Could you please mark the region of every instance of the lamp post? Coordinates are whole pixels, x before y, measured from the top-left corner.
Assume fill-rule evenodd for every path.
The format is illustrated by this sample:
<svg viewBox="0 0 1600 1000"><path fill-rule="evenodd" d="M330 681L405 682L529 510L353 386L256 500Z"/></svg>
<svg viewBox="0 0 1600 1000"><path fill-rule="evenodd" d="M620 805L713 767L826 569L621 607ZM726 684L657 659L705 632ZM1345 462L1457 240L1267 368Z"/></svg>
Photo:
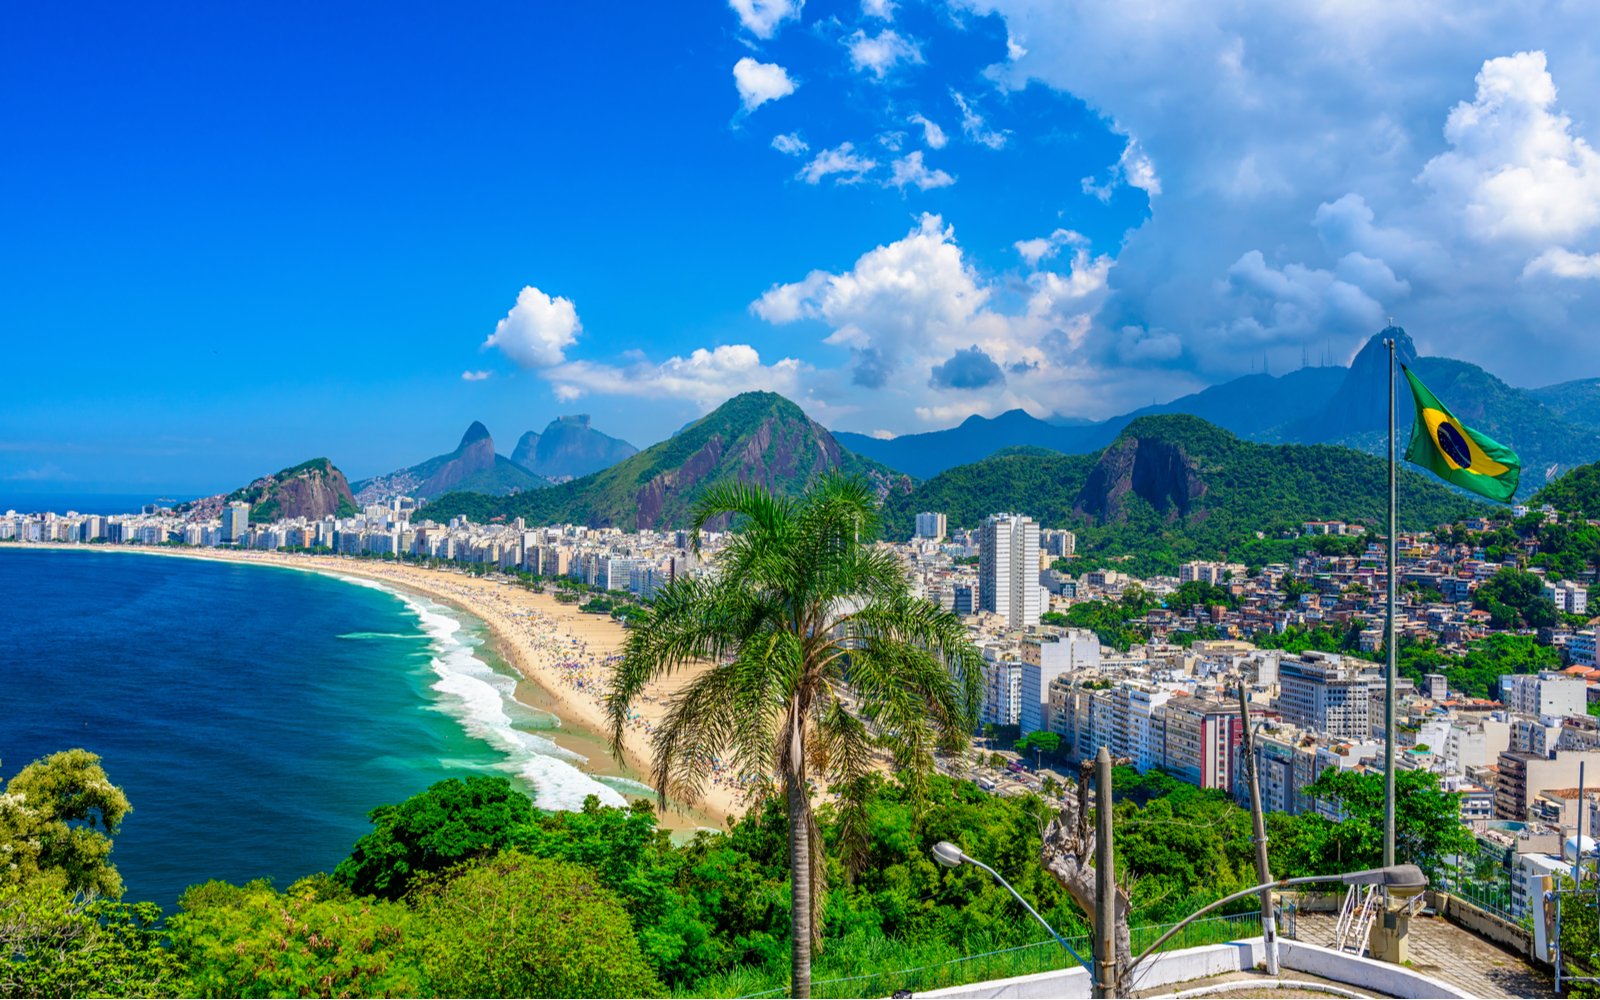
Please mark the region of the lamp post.
<svg viewBox="0 0 1600 1000"><path fill-rule="evenodd" d="M1376 885L1384 887L1390 896L1408 898L1422 892L1429 884L1426 876L1416 865L1402 864L1341 874L1297 877L1268 882L1235 892L1206 906L1181 920L1130 962L1124 982L1131 985L1131 973L1140 963L1154 953L1179 930L1194 920L1223 905L1268 889L1323 882L1341 882L1347 885Z"/></svg>
<svg viewBox="0 0 1600 1000"><path fill-rule="evenodd" d="M993 869L962 852L960 848L948 841L941 841L931 849L936 862L947 868L956 868L965 863L973 865L986 872L1011 893L1033 918L1049 932L1058 944L1080 965L1093 974L1093 966L1077 953L1009 883Z"/></svg>

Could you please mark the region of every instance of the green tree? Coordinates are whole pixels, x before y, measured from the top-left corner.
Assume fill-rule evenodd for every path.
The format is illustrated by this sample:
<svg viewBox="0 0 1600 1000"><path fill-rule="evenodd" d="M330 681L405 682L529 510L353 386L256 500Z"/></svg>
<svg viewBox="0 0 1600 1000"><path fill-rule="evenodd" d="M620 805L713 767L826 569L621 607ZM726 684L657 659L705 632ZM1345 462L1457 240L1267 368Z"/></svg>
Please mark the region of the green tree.
<svg viewBox="0 0 1600 1000"><path fill-rule="evenodd" d="M433 994L441 996L640 997L661 995L663 987L640 953L623 901L603 886L590 870L574 864L528 857L513 852L473 864L433 889L423 889L416 911L425 929L424 966Z"/></svg>
<svg viewBox="0 0 1600 1000"><path fill-rule="evenodd" d="M402 898L418 875L441 870L468 859L491 855L516 842L534 815L532 801L502 777L471 776L441 781L397 805L380 806L368 814L375 829L358 840L350 856L336 866L333 877L359 895L373 895L390 900Z"/></svg>
<svg viewBox="0 0 1600 1000"><path fill-rule="evenodd" d="M174 996L181 986L181 970L156 926L161 909L153 903L128 904L64 890L65 879L59 872L26 883L0 884L0 993L0 997L14 998L81 996Z"/></svg>
<svg viewBox="0 0 1600 1000"><path fill-rule="evenodd" d="M694 799L719 755L742 773L772 780L783 789L788 811L791 903L791 991L809 997L812 953L822 934L819 908L826 870L811 799L812 771L837 789L859 788L868 773L875 743L888 748L898 775L915 789L924 786L938 748L957 749L973 727L980 682L980 658L958 617L908 593L905 573L894 554L861 542L877 535L879 510L872 490L861 479L825 476L796 501L741 483L714 484L699 498L694 515L694 546L705 524L731 514L739 528L719 556L717 575L670 581L631 631L607 701L614 749L619 752L631 705L649 682L700 661L712 664L680 693L653 738L653 776L663 802L670 793ZM866 847L864 806L852 794L843 817L850 851L857 855Z"/></svg>
<svg viewBox="0 0 1600 1000"><path fill-rule="evenodd" d="M60 873L65 891L116 898L122 895L121 877L109 860L113 837L131 807L122 789L110 783L97 755L82 749L69 749L24 766L0 794L0 844L5 850L6 863L0 865L0 885L25 885L49 873Z"/></svg>
<svg viewBox="0 0 1600 1000"><path fill-rule="evenodd" d="M1558 615L1553 602L1543 596L1541 579L1533 574L1509 567L1504 567L1480 585L1474 595L1474 607L1489 611L1495 628L1511 628L1522 626L1537 628L1556 624Z"/></svg>
<svg viewBox="0 0 1600 1000"><path fill-rule="evenodd" d="M1059 750L1061 743L1060 735L1053 732L1037 731L1029 733L1017 742L1014 747L1015 751L1021 753L1031 753L1036 749L1046 755L1052 755Z"/></svg>
<svg viewBox="0 0 1600 1000"><path fill-rule="evenodd" d="M1275 843L1288 874L1320 874L1382 866L1384 801L1383 776L1329 768L1303 791L1308 798L1332 803L1344 816L1337 824L1314 814L1295 817L1293 824L1275 823L1285 835L1280 844L1271 833L1268 840ZM1417 865L1434 880L1446 872L1452 857L1475 852L1475 839L1460 822L1460 794L1440 790L1438 776L1430 772L1403 769L1396 774L1396 860Z"/></svg>
<svg viewBox="0 0 1600 1000"><path fill-rule="evenodd" d="M421 949L422 928L410 908L397 903L325 892L334 885L326 880L308 879L279 894L264 879L238 887L216 881L190 887L179 902L182 912L169 921L173 953L188 972L187 994L219 997L338 996L430 996L423 972ZM447 985L441 992L446 995L468 995L450 991Z"/></svg>

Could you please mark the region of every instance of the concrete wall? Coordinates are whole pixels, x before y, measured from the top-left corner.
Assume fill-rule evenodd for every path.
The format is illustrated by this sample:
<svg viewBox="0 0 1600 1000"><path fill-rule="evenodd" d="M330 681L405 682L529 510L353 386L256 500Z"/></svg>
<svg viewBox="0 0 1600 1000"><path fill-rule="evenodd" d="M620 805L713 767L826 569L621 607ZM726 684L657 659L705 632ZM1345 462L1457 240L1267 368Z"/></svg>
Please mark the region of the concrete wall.
<svg viewBox="0 0 1600 1000"><path fill-rule="evenodd" d="M1546 956L1537 953L1532 931L1458 897L1430 890L1427 894L1428 903L1446 920L1471 932L1510 949L1517 953L1541 964L1547 964Z"/></svg>
<svg viewBox="0 0 1600 1000"><path fill-rule="evenodd" d="M1280 978L1293 980L1295 970L1354 987L1400 997L1463 998L1470 996L1448 984L1402 967L1280 938ZM1254 939L1164 953L1145 962L1133 975L1130 990L1147 990L1168 986L1175 986L1264 964L1263 940ZM1090 974L1082 967L967 985L918 994L922 997L980 1000L1085 1000L1093 994Z"/></svg>
<svg viewBox="0 0 1600 1000"><path fill-rule="evenodd" d="M1295 970L1354 987L1368 989L1395 997L1464 998L1471 996L1449 984L1398 965L1390 964L1292 940L1280 939L1280 968L1284 979L1293 978L1289 970Z"/></svg>

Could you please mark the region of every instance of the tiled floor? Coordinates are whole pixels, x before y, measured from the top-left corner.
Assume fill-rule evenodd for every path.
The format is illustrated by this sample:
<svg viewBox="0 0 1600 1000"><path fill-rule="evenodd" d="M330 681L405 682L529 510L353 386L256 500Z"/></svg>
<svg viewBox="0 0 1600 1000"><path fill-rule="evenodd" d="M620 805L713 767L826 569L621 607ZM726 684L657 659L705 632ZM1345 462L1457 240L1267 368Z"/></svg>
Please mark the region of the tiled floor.
<svg viewBox="0 0 1600 1000"><path fill-rule="evenodd" d="M1414 970L1457 986L1476 997L1493 998L1514 997L1543 998L1556 996L1551 976L1519 956L1437 917L1419 916L1412 918L1410 948L1411 966ZM1298 916L1297 936L1308 943L1331 946L1336 922L1336 914L1302 914Z"/></svg>

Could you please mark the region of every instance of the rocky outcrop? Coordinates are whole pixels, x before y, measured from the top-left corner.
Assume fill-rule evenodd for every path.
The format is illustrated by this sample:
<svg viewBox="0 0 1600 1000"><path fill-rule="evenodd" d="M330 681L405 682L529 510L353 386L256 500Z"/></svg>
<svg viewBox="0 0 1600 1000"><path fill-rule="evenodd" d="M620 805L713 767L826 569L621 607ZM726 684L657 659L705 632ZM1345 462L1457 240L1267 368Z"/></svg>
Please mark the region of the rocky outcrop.
<svg viewBox="0 0 1600 1000"><path fill-rule="evenodd" d="M474 421L466 431L456 449L424 480L418 490L418 496L432 497L444 494L465 481L474 474L492 469L495 464L495 451L493 441L486 427L480 422Z"/></svg>
<svg viewBox="0 0 1600 1000"><path fill-rule="evenodd" d="M723 438L719 435L713 435L679 467L657 474L638 490L635 499L637 509L636 528L640 530L655 528L671 501L687 499L703 481L717 469L723 454Z"/></svg>
<svg viewBox="0 0 1600 1000"><path fill-rule="evenodd" d="M556 480L579 478L608 468L637 453L638 449L626 441L606 435L592 427L589 414L559 416L540 433L528 432L520 439L512 460L541 476Z"/></svg>
<svg viewBox="0 0 1600 1000"><path fill-rule="evenodd" d="M317 520L330 516L341 517L354 515L357 508L348 482L344 474L326 458L317 458L255 481L248 486L229 494L223 502L242 501L251 504L251 519L256 522L298 518Z"/></svg>
<svg viewBox="0 0 1600 1000"><path fill-rule="evenodd" d="M1074 504L1075 513L1102 523L1119 520L1125 516L1127 498L1131 495L1139 497L1172 520L1187 516L1207 490L1196 465L1181 445L1160 439L1125 436L1104 451L1090 472Z"/></svg>

